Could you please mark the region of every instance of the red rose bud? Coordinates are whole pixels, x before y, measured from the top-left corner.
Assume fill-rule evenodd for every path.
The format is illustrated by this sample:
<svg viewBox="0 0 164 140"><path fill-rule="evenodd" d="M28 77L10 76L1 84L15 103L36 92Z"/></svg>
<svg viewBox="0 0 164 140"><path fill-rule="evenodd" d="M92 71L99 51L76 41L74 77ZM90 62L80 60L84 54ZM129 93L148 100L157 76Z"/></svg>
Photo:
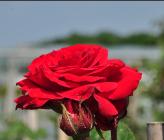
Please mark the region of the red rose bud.
<svg viewBox="0 0 164 140"><path fill-rule="evenodd" d="M63 112L62 117L60 123L60 127L67 135L72 136L77 136L82 135L88 133L92 129L93 125L93 120L92 115L89 109L85 106L80 103L75 102L71 101L68 101L62 105L63 107Z"/></svg>

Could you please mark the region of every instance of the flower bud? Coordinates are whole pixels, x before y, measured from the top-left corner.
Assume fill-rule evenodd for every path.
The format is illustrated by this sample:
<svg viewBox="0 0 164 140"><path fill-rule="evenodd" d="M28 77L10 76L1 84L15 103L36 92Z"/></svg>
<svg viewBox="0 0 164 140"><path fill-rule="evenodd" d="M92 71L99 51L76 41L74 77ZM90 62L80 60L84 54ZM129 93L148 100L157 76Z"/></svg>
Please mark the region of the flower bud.
<svg viewBox="0 0 164 140"><path fill-rule="evenodd" d="M60 127L67 135L72 136L83 135L81 134L89 133L93 126L93 120L92 115L89 109L85 106L80 103L79 103L72 101L67 101L63 106L63 112L62 117L60 121Z"/></svg>

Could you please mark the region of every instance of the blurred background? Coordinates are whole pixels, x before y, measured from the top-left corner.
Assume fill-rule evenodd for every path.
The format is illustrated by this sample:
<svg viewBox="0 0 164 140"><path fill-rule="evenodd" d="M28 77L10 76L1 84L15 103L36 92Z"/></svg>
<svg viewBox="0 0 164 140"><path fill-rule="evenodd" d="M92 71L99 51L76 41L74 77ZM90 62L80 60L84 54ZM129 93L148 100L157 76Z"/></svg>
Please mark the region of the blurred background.
<svg viewBox="0 0 164 140"><path fill-rule="evenodd" d="M26 67L35 57L59 48L78 43L91 43L100 44L108 48L109 48L109 58L120 58L130 65L137 68L143 73L143 77L139 87L131 98L128 110L127 118L123 120L132 131L136 140L141 139L146 140L146 123L152 121L164 121L164 35L164 2L160 1L142 2L131 1L121 2L104 1L88 2L78 2L74 1L66 2L67 1L55 2L1 2L0 3L0 140L64 140L68 139L58 128L58 118L57 114L49 110L41 110L29 111L15 110L15 106L13 99L21 94L15 84L19 80L23 78L23 74L27 71Z"/></svg>

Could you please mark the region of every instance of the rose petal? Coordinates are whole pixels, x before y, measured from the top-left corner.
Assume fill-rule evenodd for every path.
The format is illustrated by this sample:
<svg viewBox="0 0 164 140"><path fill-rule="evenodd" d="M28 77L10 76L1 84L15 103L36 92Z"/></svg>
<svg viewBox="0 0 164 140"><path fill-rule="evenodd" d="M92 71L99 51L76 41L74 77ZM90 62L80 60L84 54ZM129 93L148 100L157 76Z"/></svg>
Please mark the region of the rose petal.
<svg viewBox="0 0 164 140"><path fill-rule="evenodd" d="M112 101L113 106L114 105L118 112L122 112L120 111L126 110L127 107L129 102L128 98L125 99Z"/></svg>
<svg viewBox="0 0 164 140"><path fill-rule="evenodd" d="M66 73L61 75L61 76L65 78L64 79L75 82L79 83L82 82L95 82L105 80L105 77L91 76L83 75L85 76L77 76L73 74Z"/></svg>
<svg viewBox="0 0 164 140"><path fill-rule="evenodd" d="M112 118L107 118L98 113L95 115L96 127L104 131L110 130L114 127L113 122L113 118L111 117Z"/></svg>
<svg viewBox="0 0 164 140"><path fill-rule="evenodd" d="M49 69L47 68L44 69L44 74L47 79L48 80L54 83L67 88L73 88L77 86L78 84L66 81L60 79L60 74L53 72Z"/></svg>
<svg viewBox="0 0 164 140"><path fill-rule="evenodd" d="M40 66L44 66L42 65L49 66L56 66L58 63L59 55L57 55L57 52L59 51L52 51L52 52L45 54L42 55L34 59L28 67L28 70L33 74L37 73L40 68Z"/></svg>
<svg viewBox="0 0 164 140"><path fill-rule="evenodd" d="M15 101L17 104L16 108L27 109L35 109L40 108L49 100L34 98L32 98L27 95L23 96L19 96L21 97L15 99Z"/></svg>
<svg viewBox="0 0 164 140"><path fill-rule="evenodd" d="M64 99L64 97L67 98L79 101L81 100L85 100L89 98L95 91L95 88L98 92L98 94L103 93L105 94L105 92L109 92L113 90L117 87L117 84L113 82L99 82L101 83L92 84L84 85L70 90L63 92L60 93L60 94Z"/></svg>
<svg viewBox="0 0 164 140"><path fill-rule="evenodd" d="M108 93L112 91L117 88L117 83L113 82L101 82L99 83L93 84L93 85L99 92L100 93L105 93L103 94Z"/></svg>
<svg viewBox="0 0 164 140"><path fill-rule="evenodd" d="M108 100L102 97L97 95L98 94L94 94L94 97L98 103L99 111L99 113L105 117L108 117L106 118L113 116L118 115L118 112L114 105Z"/></svg>
<svg viewBox="0 0 164 140"><path fill-rule="evenodd" d="M106 65L106 64L108 60L108 53L107 49L99 45L90 44L81 45L84 47L85 46L86 48L85 49L87 50L84 56L86 57L82 57L82 60L81 58L80 62L82 65L82 67L90 67L102 65ZM79 43L78 47L80 45Z"/></svg>
<svg viewBox="0 0 164 140"><path fill-rule="evenodd" d="M36 109L43 108L43 106L46 105L44 104L48 102L48 100L43 99L45 100L41 99L35 98L33 99L29 102L27 102L23 105L23 109Z"/></svg>
<svg viewBox="0 0 164 140"><path fill-rule="evenodd" d="M29 90L31 88L35 87L34 83L31 83L33 82L28 79L24 79L20 81L15 84L18 85L22 91L27 92L27 90Z"/></svg>
<svg viewBox="0 0 164 140"><path fill-rule="evenodd" d="M25 79L20 81L16 84L19 85L21 89L25 91L30 97L35 98L50 99L61 99L62 97L56 92L47 90L40 87L36 85L28 79Z"/></svg>
<svg viewBox="0 0 164 140"><path fill-rule="evenodd" d="M60 93L60 96L64 97L62 98L67 98L72 99L78 101L83 101L87 99L93 94L94 90L95 89L91 86L89 85L85 85L71 90L70 90Z"/></svg>
<svg viewBox="0 0 164 140"><path fill-rule="evenodd" d="M100 68L101 67L101 68L104 66L100 66L98 67L99 66L95 67L85 68L74 66L69 66L71 67L68 66L64 67L51 67L52 71L54 71L61 74L68 73L80 76L86 75L90 75L88 74Z"/></svg>
<svg viewBox="0 0 164 140"><path fill-rule="evenodd" d="M89 75L98 76L102 76L107 78L114 74L117 74L119 70L123 67L124 67L125 64L120 60L118 59L111 59L113 60L108 60L108 63L106 65L102 66L100 66L96 68L91 72L90 71Z"/></svg>
<svg viewBox="0 0 164 140"><path fill-rule="evenodd" d="M60 99L64 98L62 97L57 93L49 91L39 88L33 88L28 90L28 95L33 98L50 99Z"/></svg>
<svg viewBox="0 0 164 140"><path fill-rule="evenodd" d="M25 77L34 83L38 86L39 86L46 89L52 90L56 90L57 91L61 86L56 83L54 83L47 78L46 77L43 71L44 71L43 68L40 68L40 69L37 73L33 74L29 72L29 73L25 75Z"/></svg>
<svg viewBox="0 0 164 140"><path fill-rule="evenodd" d="M120 71L121 72L121 76L119 80L118 78L119 81L118 82L117 81L118 85L117 89L110 94L109 94L108 98L114 100L122 99L127 97L131 95L132 95L133 92L137 87L141 78L141 73L140 73L136 71L131 68L127 67L123 67Z"/></svg>
<svg viewBox="0 0 164 140"><path fill-rule="evenodd" d="M101 46L100 45L96 52L96 57L94 57L94 60L90 66L91 67L96 66L99 65L97 66L102 65L106 65L108 61L108 52L107 48L105 48ZM97 46L96 44L95 46Z"/></svg>

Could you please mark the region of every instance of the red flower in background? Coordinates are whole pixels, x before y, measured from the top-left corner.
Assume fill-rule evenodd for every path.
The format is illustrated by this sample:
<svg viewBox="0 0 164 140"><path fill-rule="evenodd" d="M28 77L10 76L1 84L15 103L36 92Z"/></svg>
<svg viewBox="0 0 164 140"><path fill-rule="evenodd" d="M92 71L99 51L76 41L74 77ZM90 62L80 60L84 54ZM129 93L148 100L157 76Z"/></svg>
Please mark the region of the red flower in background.
<svg viewBox="0 0 164 140"><path fill-rule="evenodd" d="M76 44L78 45L71 46L46 54L42 55L34 60L28 67L28 73L25 74L25 79L20 81L17 83L22 91L22 96L15 99L16 104L16 108L27 109L51 108L55 110L57 109L60 103L64 103L66 99L72 101L82 102L90 109L92 113L95 117L95 125L103 130L108 130L115 126L115 119L124 117L125 116L128 103L128 97L132 95L134 91L137 87L141 78L141 73L125 64L121 60L115 59L108 59L108 53L107 49L103 47L98 45L82 44Z"/></svg>

